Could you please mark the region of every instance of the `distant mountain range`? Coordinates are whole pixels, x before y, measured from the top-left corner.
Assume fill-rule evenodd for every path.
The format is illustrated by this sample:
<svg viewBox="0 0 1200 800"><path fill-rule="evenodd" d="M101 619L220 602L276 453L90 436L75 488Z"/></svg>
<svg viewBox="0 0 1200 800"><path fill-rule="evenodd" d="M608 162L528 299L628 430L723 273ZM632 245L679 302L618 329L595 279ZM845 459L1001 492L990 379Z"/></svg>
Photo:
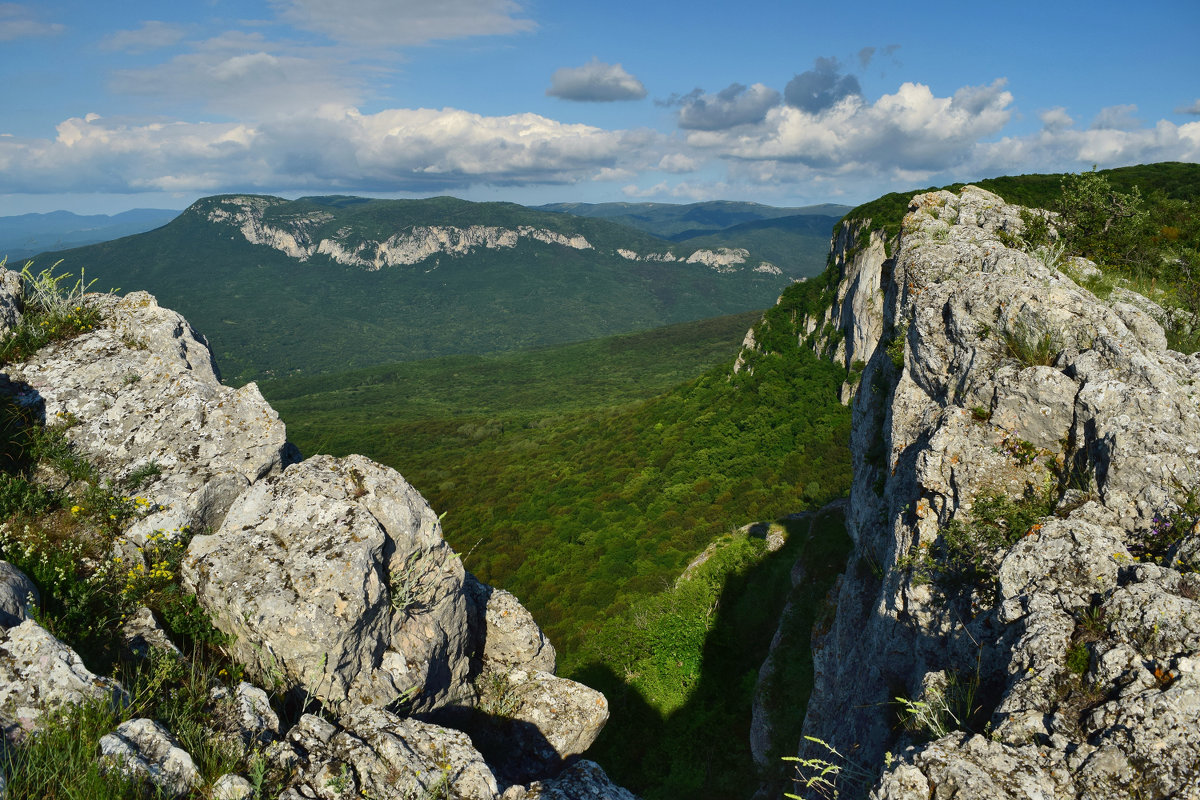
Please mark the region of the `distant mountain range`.
<svg viewBox="0 0 1200 800"><path fill-rule="evenodd" d="M59 211L0 217L0 258L8 257L10 266L21 260L42 252L97 243L151 230L166 224L179 215L180 211L161 209L135 209L113 215L79 215L65 211Z"/></svg>
<svg viewBox="0 0 1200 800"><path fill-rule="evenodd" d="M377 200L343 196L309 197L291 201L271 196L225 195L201 199L161 228L116 240L38 256L39 265L63 259L63 269L98 279L96 286L146 289L186 315L209 338L227 379L233 382L268 376L319 372L460 353L484 353L557 344L767 307L788 283L820 271L828 246L831 217L787 214L770 219L770 207L728 203L732 226L676 242L607 219L534 209L507 203L474 203L446 197L421 200ZM779 232L794 236L793 245L780 245ZM750 221L733 207L754 209Z"/></svg>
<svg viewBox="0 0 1200 800"><path fill-rule="evenodd" d="M825 204L802 207L775 207L748 202L726 201L710 201L685 205L658 203L563 203L538 206L543 210L604 219L634 228L668 240L696 247L726 247L743 248L779 266L790 274L812 276L824 270L831 228L852 208L844 205Z"/></svg>

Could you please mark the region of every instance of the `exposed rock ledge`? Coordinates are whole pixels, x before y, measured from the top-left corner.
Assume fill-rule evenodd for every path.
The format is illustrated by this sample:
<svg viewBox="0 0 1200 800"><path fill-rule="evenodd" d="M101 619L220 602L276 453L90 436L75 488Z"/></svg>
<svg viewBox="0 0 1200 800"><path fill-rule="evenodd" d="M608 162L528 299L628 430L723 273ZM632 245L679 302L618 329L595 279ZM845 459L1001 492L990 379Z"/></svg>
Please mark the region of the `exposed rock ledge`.
<svg viewBox="0 0 1200 800"><path fill-rule="evenodd" d="M43 349L25 362L8 365L2 388L51 424L67 423L67 439L113 483L152 463L158 470L139 490L151 509L117 539L130 559L152 531L196 530L184 563L185 582L221 630L236 637L232 650L252 678L322 701L325 718L307 716L291 731L253 730L274 761L295 768L286 797L325 797L330 776L343 775L380 800L436 789L460 798L631 797L578 756L594 741L608 716L607 702L599 692L554 676L554 651L516 597L477 583L444 541L437 515L399 473L358 456L300 458L277 415L252 383L237 390L220 384L206 341L177 313L162 308L144 291L123 297L89 296L104 320L95 330ZM88 696L122 695L120 685L87 672L76 654L32 621L21 604L30 594L28 580L14 569L0 569L0 583L12 584L0 632L0 720L11 739L35 728L43 712ZM165 730L146 737L125 734L154 723L140 721L114 733L105 756L151 776L167 794L178 794L194 784L172 765L191 763ZM520 691L505 703L505 718L489 717L481 697L482 677L497 674L516 682ZM0 270L0 317L14 323L21 311L20 280ZM506 729L514 745L481 755L475 741ZM245 780L229 775L221 784L236 787ZM390 780L399 770L410 776L408 783ZM245 684L238 697L259 691Z"/></svg>
<svg viewBox="0 0 1200 800"><path fill-rule="evenodd" d="M854 404L852 447L855 474L847 522L856 549L840 585L835 626L815 647L816 681L803 732L826 741L870 774L856 789L880 800L940 797L1037 798L1200 797L1200 537L1189 518L1161 545L1163 523L1200 484L1200 358L1170 351L1151 302L1117 292L1104 301L1079 285L1052 262L1006 246L1022 228L1019 209L974 186L959 193L935 192L914 197L893 258L876 239L840 262L845 278L829 317L846 334L839 358L868 360ZM979 550L977 575L956 573L944 561L951 533L968 532L986 494L1021 500L1047 491L1054 512L1023 529L1002 531L1009 544ZM907 732L896 723L897 695L937 706L948 682L978 689L948 720L949 734ZM830 759L825 748L806 742L802 756ZM843 229L839 239L854 241L857 231Z"/></svg>

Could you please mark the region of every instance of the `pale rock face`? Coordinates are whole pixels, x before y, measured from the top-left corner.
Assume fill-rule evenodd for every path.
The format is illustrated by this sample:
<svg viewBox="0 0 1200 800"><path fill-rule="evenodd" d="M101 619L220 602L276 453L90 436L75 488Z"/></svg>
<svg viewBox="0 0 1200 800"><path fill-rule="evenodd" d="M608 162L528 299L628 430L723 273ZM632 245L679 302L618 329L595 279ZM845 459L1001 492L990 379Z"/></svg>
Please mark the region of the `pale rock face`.
<svg viewBox="0 0 1200 800"><path fill-rule="evenodd" d="M502 796L502 800L637 800L636 796L627 790L612 783L601 767L593 761L579 760L552 779L534 782L529 787L515 786L508 788Z"/></svg>
<svg viewBox="0 0 1200 800"><path fill-rule="evenodd" d="M848 284L867 273L845 269L838 293L849 358L852 352L871 353L861 384L880 388L856 395L851 445L855 471L847 522L857 554L885 566L883 580L850 569L840 583L834 628L814 646L815 685L803 731L884 772L871 796L892 800L940 795L1065 798L1187 795L1195 786L1200 745L1193 734L1200 719L1195 669L1200 647L1200 581L1179 568L1181 555L1200 549L1200 535L1191 530L1161 565L1139 564L1132 555L1200 477L1200 359L1168 351L1154 304L1121 292L1104 302L1036 258L1003 244L1022 229L1019 209L974 186L959 193L939 192L915 196L879 299L879 324L863 325L864 343L851 343L860 319L874 319L869 306L847 328ZM979 589L923 586L905 560L939 545L952 521L968 526L981 494L998 493L1018 502L1028 493L1049 490L1058 509L1028 531L1016 531L982 562L995 582ZM993 739L956 732L927 744L911 744L878 712L899 693L918 698L933 674L981 680ZM1085 643L1090 666L1082 679L1067 668L1067 655L1087 614L1097 628ZM897 369L878 345L884 336L897 336L904 367ZM804 757L827 756L820 748L805 746ZM886 770L881 763L887 750L895 756Z"/></svg>
<svg viewBox="0 0 1200 800"><path fill-rule="evenodd" d="M466 800L494 800L500 793L494 776L464 733L408 718L402 718L378 708L361 706L335 724L307 714L288 734L289 753L273 752L277 760L294 765L289 788L279 797L283 800L319 797L371 797L380 800L407 800L413 797L449 796Z"/></svg>
<svg viewBox="0 0 1200 800"><path fill-rule="evenodd" d="M183 568L184 579L223 632L235 636L234 656L262 678L278 677L286 684L339 707L346 703L384 705L416 691L414 706L425 710L447 702L454 687L466 683L470 650L463 566L442 539L436 514L399 474L357 455L341 459L319 455L253 485L235 501L218 532L193 538Z"/></svg>
<svg viewBox="0 0 1200 800"><path fill-rule="evenodd" d="M201 783L201 776L190 755L180 747L178 740L161 724L153 720L142 718L123 722L115 731L100 738L101 761L128 775L145 777L169 797L181 797Z"/></svg>
<svg viewBox="0 0 1200 800"><path fill-rule="evenodd" d="M97 676L86 668L77 654L32 620L28 620L0 634L0 723L8 740L20 740L27 734L37 730L39 720L43 714L67 704L74 704L90 699L112 698L115 703L125 699L124 690L113 680Z"/></svg>
<svg viewBox="0 0 1200 800"><path fill-rule="evenodd" d="M302 262L317 254L325 255L338 263L376 270L386 267L416 264L435 255L466 255L478 249L507 249L516 247L522 238L579 250L593 249L592 244L582 235L569 236L553 231L526 226L509 229L478 225L461 228L453 226L414 226L407 232L396 234L383 241L366 241L348 245L348 230L338 231L333 238L315 239L315 228L333 218L332 214L320 211L288 219L288 228L275 227L263 222L263 212L278 201L254 197L236 197L223 200L222 205L209 211L208 221L236 225L243 237L252 244L268 246Z"/></svg>
<svg viewBox="0 0 1200 800"><path fill-rule="evenodd" d="M152 511L129 533L140 545L149 531L217 526L232 499L252 482L279 469L295 457L277 413L265 402L254 383L236 390L220 384L208 346L178 313L159 307L153 297L142 291L122 297L91 295L88 301L101 309L102 324L66 343L49 345L24 362L7 365L7 390L20 403L41 412L49 425L67 426L66 438L115 484L139 468L154 465L157 471L139 491Z"/></svg>
<svg viewBox="0 0 1200 800"><path fill-rule="evenodd" d="M740 248L719 248L715 250L699 250L693 253L686 259L686 263L693 264L702 264L720 272L733 272L745 262L749 255L747 250Z"/></svg>
<svg viewBox="0 0 1200 800"><path fill-rule="evenodd" d="M871 358L884 330L884 294L881 277L894 261L887 256L887 244L882 233L875 231L864 233L864 221L841 225L835 235L830 248L839 277L836 295L829 307L819 316L806 315L797 322L801 344L812 334L817 333L812 342L812 349L819 357L832 353L832 360L849 370L858 362L867 363ZM841 396L842 404L848 404L856 389L845 383ZM754 348L752 330L743 344L743 350ZM765 262L756 271L770 272L775 266ZM741 370L744 361L740 353L734 371Z"/></svg>
<svg viewBox="0 0 1200 800"><path fill-rule="evenodd" d="M485 690L483 709L488 709L489 703L504 705L503 719L494 721L500 726L491 737L501 740L485 750L500 755L496 760L506 777L518 783L543 775L556 773L569 758L583 753L596 739L609 717L608 702L602 694L582 685L546 672L514 669L501 674L501 697L489 697ZM485 673L484 682L490 681Z"/></svg>
<svg viewBox="0 0 1200 800"><path fill-rule="evenodd" d="M482 584L468 572L466 586L473 610L477 617L482 611L483 621L476 620L475 624L482 632L475 637L483 642L482 658L486 667L495 670L518 667L554 673L556 664L556 654L553 646L538 626L532 616L511 593Z"/></svg>
<svg viewBox="0 0 1200 800"><path fill-rule="evenodd" d="M4 338L19 325L24 307L23 300L23 281L20 273L8 269L0 270L0 338Z"/></svg>

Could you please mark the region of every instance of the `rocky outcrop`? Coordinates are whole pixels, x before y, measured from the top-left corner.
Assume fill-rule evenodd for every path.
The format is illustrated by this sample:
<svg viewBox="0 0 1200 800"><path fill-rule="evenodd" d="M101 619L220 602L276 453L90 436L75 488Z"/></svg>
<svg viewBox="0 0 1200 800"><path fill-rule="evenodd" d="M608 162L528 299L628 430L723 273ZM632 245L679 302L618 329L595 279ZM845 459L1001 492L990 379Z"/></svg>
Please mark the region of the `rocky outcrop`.
<svg viewBox="0 0 1200 800"><path fill-rule="evenodd" d="M747 249L722 247L714 249L699 249L684 257L668 252L639 254L635 251L619 247L616 252L622 258L633 261L672 263L677 261L689 264L700 264L720 273L730 273L742 270L749 259L750 253ZM756 272L778 276L783 274L782 270L771 262L761 261L751 269Z"/></svg>
<svg viewBox="0 0 1200 800"><path fill-rule="evenodd" d="M286 797L404 797L420 794L490 799L552 778L592 744L608 714L603 695L554 675L554 649L515 596L477 583L443 539L438 516L398 473L360 456L300 458L277 416L252 383L237 390L222 385L206 343L182 318L140 291L124 297L86 296L100 321L77 337L49 345L21 363L6 364L3 393L60 430L71 450L89 463L87 480L123 509L105 519L105 533L127 570L179 537L191 537L180 572L218 629L230 635L228 651L256 684L214 690L206 711L213 735L259 753L291 770ZM27 617L37 598L36 587L16 569L0 570L0 607L7 630L0 631L0 721L9 739L19 740L53 709L87 700L126 702L120 684L87 671L76 653ZM103 740L106 765L153 781L165 795L182 795L199 784L188 755L159 722L130 719ZM469 735L430 720L457 707L481 715L481 675L523 673L528 687L514 718L523 728L512 750L485 758ZM180 658L178 651L146 608L124 621L126 657ZM320 713L285 731L262 686ZM0 317L20 322L20 286L0 270ZM245 796L246 776L227 775L211 787L214 796ZM80 476L43 468L37 477L60 490L78 486Z"/></svg>
<svg viewBox="0 0 1200 800"><path fill-rule="evenodd" d="M980 189L968 186L959 193L935 192L914 197L880 295L871 279L838 285L848 353L868 359L854 404L852 445L855 473L847 522L856 550L850 562L882 564L883 576L852 568L842 577L833 628L815 644L816 681L803 732L852 757L842 775L872 776L842 789L866 794L879 798L1193 796L1200 771L1200 673L1200 592L1190 555L1200 548L1193 503L1200 474L1200 358L1170 351L1151 302L1118 294L1099 299L1059 269L1051 251L1032 254L1011 247L1023 229L1019 209ZM802 756L830 759L825 747L807 741ZM861 318L864 339L853 342Z"/></svg>
<svg viewBox="0 0 1200 800"><path fill-rule="evenodd" d="M184 566L184 579L222 631L234 637L233 654L262 680L276 680L332 705L386 705L408 697L417 709L426 710L443 704L467 684L471 651L462 564L442 539L437 517L417 492L395 472L356 455L341 459L318 455L254 485L237 499L218 531L192 539Z"/></svg>
<svg viewBox="0 0 1200 800"><path fill-rule="evenodd" d="M36 586L23 572L4 561L0 561L0 628L10 628L18 625L31 617L31 611L40 606L40 594Z"/></svg>
<svg viewBox="0 0 1200 800"><path fill-rule="evenodd" d="M142 545L150 531L217 528L232 501L254 481L279 471L299 456L287 442L283 424L252 382L237 390L221 385L208 345L178 313L159 307L153 297L142 291L120 297L93 294L89 300L105 315L105 324L66 343L50 344L25 361L7 365L7 392L50 424L62 427L69 442L116 485L140 471L145 476L137 490L146 512L126 535Z"/></svg>
<svg viewBox="0 0 1200 800"><path fill-rule="evenodd" d="M895 245L883 232L871 229L869 220L847 220L838 227L831 243L830 262L833 271L831 283L824 288L818 313L808 312L791 321L800 345L846 369L848 374L839 396L842 404L849 404L858 388L862 369L873 355L884 330L884 283L891 275L895 260L889 255ZM752 329L746 335L732 370L736 373L745 368L747 351L759 350Z"/></svg>

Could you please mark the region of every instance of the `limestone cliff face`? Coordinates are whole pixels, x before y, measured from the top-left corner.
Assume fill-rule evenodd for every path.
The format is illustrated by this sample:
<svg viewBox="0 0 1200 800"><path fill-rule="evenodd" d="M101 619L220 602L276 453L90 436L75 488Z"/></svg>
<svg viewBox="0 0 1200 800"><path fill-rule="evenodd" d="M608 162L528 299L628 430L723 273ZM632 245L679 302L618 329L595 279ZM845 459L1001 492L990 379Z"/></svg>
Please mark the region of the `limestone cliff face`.
<svg viewBox="0 0 1200 800"><path fill-rule="evenodd" d="M289 216L282 220L268 221L264 214L271 208L289 202L278 198L255 196L230 196L222 198L206 212L206 221L231 226L249 243L273 248L301 262L307 261L314 255L323 255L338 263L374 270L390 267L415 265L438 255L461 256L480 250L513 249L526 240L578 250L595 250L594 245L582 234L569 235L529 225L518 225L512 228L484 225L413 225L381 240L365 239L350 227L339 228L333 236L320 237L318 228L336 218L331 212L313 211ZM753 266L747 250L740 248L699 249L684 257L670 252L640 254L620 247L615 253L626 260L670 263L677 262L699 265L720 273L733 273L749 268L753 271L778 276L784 273L776 266L764 260Z"/></svg>
<svg viewBox="0 0 1200 800"><path fill-rule="evenodd" d="M856 549L840 582L834 626L814 645L816 681L804 725L805 736L819 737L866 771L857 782L843 770L843 794L881 798L975 797L1006 798L1196 797L1200 795L1200 537L1190 505L1200 480L1200 358L1169 351L1154 304L1126 292L1098 299L1044 255L1040 258L1007 245L1021 229L1019 210L987 192L968 186L958 195L940 191L914 197L892 259L881 238L844 226L834 241L841 277L834 304L809 330L828 324L846 335L832 353L843 365L866 361L855 403L852 442L855 475L846 521ZM940 724L899 724L905 709L898 696L941 712ZM800 754L829 759L826 749L806 741Z"/></svg>
<svg viewBox="0 0 1200 800"><path fill-rule="evenodd" d="M140 511L113 543L114 555L136 565L150 536L178 537L194 531L181 569L184 588L194 593L218 629L233 637L229 652L254 681L321 702L325 716L304 715L289 731L263 723L247 733L290 778L284 798L329 797L329 776L340 775L349 795L401 799L428 793L469 798L632 797L587 762L557 775L593 742L609 716L604 695L554 675L555 651L516 597L475 581L443 539L438 516L398 472L359 456L302 458L286 438L284 425L253 383L236 390L221 384L205 341L178 313L159 307L152 296L137 291L125 297L87 296L102 321L76 338L48 345L23 362L6 364L0 391L52 425L60 425L73 450L93 464L113 486L135 472L148 476L138 490ZM0 561L0 725L11 739L35 728L45 711L90 697L122 693L119 683L89 673L72 650L29 619L29 578ZM105 754L147 772L167 795L183 795L197 785L196 768L164 727L149 720L131 720L113 733ZM21 279L0 269L0 319L18 323L23 309ZM173 647L144 608L143 645ZM172 767L146 766L164 752L172 753ZM238 695L263 697L262 690L243 683ZM42 480L64 486L71 480L50 471ZM494 686L504 686L504 698L488 696ZM488 713L503 704L503 717ZM500 736L506 747L489 747Z"/></svg>

